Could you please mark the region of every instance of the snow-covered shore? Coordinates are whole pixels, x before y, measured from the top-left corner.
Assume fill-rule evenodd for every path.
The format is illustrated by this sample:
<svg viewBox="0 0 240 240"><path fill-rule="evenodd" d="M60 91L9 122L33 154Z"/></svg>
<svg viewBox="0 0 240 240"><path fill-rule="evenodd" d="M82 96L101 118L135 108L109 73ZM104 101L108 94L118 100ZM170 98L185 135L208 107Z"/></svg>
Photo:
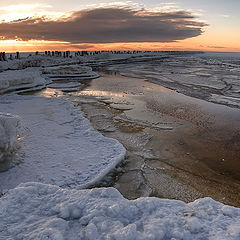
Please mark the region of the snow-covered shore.
<svg viewBox="0 0 240 240"><path fill-rule="evenodd" d="M180 201L154 198L140 198L132 201L125 199L115 188L105 188L86 190L67 190L55 186L36 183L26 183L19 186L9 192L1 198L0 205L1 216L0 223L0 230L1 234L0 239L23 239L34 240L38 239L67 240L83 239L88 240L106 239L119 240L150 240L171 239L198 240L202 239L221 240L225 239L232 240L236 240L240 238L240 209L224 205L209 198L200 199L188 204Z"/></svg>
<svg viewBox="0 0 240 240"><path fill-rule="evenodd" d="M8 61L0 61L0 71L9 70L7 69L14 70L24 69L28 67L44 67L64 65L75 64L98 64L96 65L104 64L108 62L126 60L134 58L135 59L139 57L152 58L166 56L172 53L156 52L140 52L128 54L127 52L123 53L115 53L103 51L96 54L95 52L87 52L89 53L82 56L78 55L79 56L72 56L74 55L73 51L71 57L66 58L62 56L56 56L49 54L39 53L37 56L32 53L20 53L21 59L16 59L10 60L9 57L10 54L6 54Z"/></svg>
<svg viewBox="0 0 240 240"><path fill-rule="evenodd" d="M45 87L48 81L40 75L40 73L39 69L29 68L28 69L20 70L11 70L5 71L0 73L0 94L3 93L10 91L13 91L27 89L36 88L40 89Z"/></svg>
<svg viewBox="0 0 240 240"><path fill-rule="evenodd" d="M66 91L71 91L79 89L82 85L78 80L86 80L98 77L98 74L92 71L91 67L86 66L72 65L72 59L44 57L46 56L32 56L30 61L28 57L9 61L7 67L6 62L0 62L1 69L15 67L21 70L6 70L0 73L0 93L13 92L9 94L0 95L1 129L0 128L1 140L1 159L7 161L5 156L12 152L16 142L16 137L17 125L9 115L18 115L21 120L20 139L17 161L22 163L4 172L0 172L0 194L24 182L33 181L47 183L72 188L84 188L94 184L100 180L120 162L124 158L126 150L118 141L104 137L93 129L89 121L84 117L82 112L69 101L52 98L48 98L28 96L21 96L13 94L20 92L43 88L48 84ZM48 63L50 66L38 67L40 66L31 67L35 64ZM67 65L51 66L57 63L63 63L69 61ZM66 83L51 83L59 79ZM73 79L74 82L70 83L68 79ZM31 66L27 67L26 62Z"/></svg>
<svg viewBox="0 0 240 240"><path fill-rule="evenodd" d="M124 158L125 154L125 149L118 141L104 137L93 129L89 121L84 117L82 112L71 103L65 100L53 98L47 98L28 96L20 96L11 94L9 95L4 95L0 97L0 107L1 111L6 112L20 116L22 128L22 140L20 143L20 150L24 158L22 163L4 172L0 173L0 192L4 192L9 189L13 188L23 182L33 181L54 184L65 187L76 188L83 188L93 184L100 180Z"/></svg>
<svg viewBox="0 0 240 240"><path fill-rule="evenodd" d="M124 198L117 190L112 188L84 189L100 180L124 158L126 151L124 147L116 140L104 137L100 133L96 132L80 110L70 102L62 99L48 98L10 94L0 95L0 111L11 115L0 114L0 142L10 132L8 142L4 143L4 149L8 146L14 146L16 142L16 133L21 118L20 135L21 139L19 152L22 159L21 163L4 172L0 172L0 191L3 195L0 199L0 239L51 239L58 240L67 239L71 240L78 239L140 239L240 239L240 209L224 205L209 198L200 199L192 203L186 204L181 201L153 198L141 198L131 201ZM76 79L98 76L88 72L92 70L87 68L87 74L79 70L74 73L74 67L53 67L57 62L45 61L45 70L38 68L27 68L23 70L5 71L0 74L0 89L1 93L11 90L30 89L40 86L44 86L50 82L43 77L42 72L49 78L70 78L75 74ZM23 61L21 66L16 64L17 60L12 66L15 70L27 63ZM81 86L72 83L64 86L71 88ZM19 115L19 117L7 118L3 116ZM1 69L7 69L7 63L3 64ZM65 59L66 62L74 63L72 59ZM64 85L56 84L56 89ZM36 66L40 64L36 60ZM19 67L14 68L14 64Z"/></svg>

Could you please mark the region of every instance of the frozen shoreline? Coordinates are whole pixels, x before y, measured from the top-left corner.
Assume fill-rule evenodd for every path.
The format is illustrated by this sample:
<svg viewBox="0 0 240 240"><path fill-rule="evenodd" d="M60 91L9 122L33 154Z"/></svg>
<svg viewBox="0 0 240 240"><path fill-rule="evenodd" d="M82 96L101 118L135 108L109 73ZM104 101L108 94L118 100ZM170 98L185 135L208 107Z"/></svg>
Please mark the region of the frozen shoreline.
<svg viewBox="0 0 240 240"><path fill-rule="evenodd" d="M22 132L19 152L23 155L21 164L15 166L7 171L0 173L0 192L2 193L9 189L16 187L19 183L34 181L58 185L59 186L73 188L85 188L90 185L94 184L102 178L122 160L124 159L125 153L125 149L117 140L106 138L94 130L88 120L84 117L82 112L71 103L65 100L52 98L45 98L30 96L19 96L11 94L9 95L4 95L0 97L0 109L2 111L17 115L21 118Z"/></svg>
<svg viewBox="0 0 240 240"><path fill-rule="evenodd" d="M209 196L225 204L239 206L238 196L240 185L237 177L239 166L238 162L239 156L235 143L229 140L235 137L235 130L239 125L239 110L189 97L141 79L124 77L114 72L110 74L101 73L101 77L92 81L90 85L79 92L72 93L67 97L73 101L80 104L82 109L95 128L106 136L115 138L125 145L127 152L127 164L123 166L124 174L120 175L115 182L115 186L127 199L133 199L143 196L151 196L174 199L190 202L201 197ZM227 145L227 150L223 147ZM221 161L223 157L226 161Z"/></svg>
<svg viewBox="0 0 240 240"><path fill-rule="evenodd" d="M107 138L96 132L80 110L67 100L9 94L0 96L0 111L19 115L22 123L20 148L19 152L22 157L23 162L5 172L0 172L0 191L3 195L0 199L0 211L3 213L0 220L0 226L1 238L40 239L106 239L164 239L168 238L183 239L239 239L240 235L240 209L224 205L209 198L200 199L190 204L174 200L151 198L142 198L132 201L123 198L118 191L112 188L105 188L86 190L79 190L97 182L120 162L124 158L126 149L116 140ZM65 71L62 75L68 76ZM69 88L75 85L70 83ZM21 86L22 81L16 85Z"/></svg>
<svg viewBox="0 0 240 240"><path fill-rule="evenodd" d="M151 62L147 62L143 64L137 62L128 64L119 64L107 66L106 69L110 71L117 71L124 76L146 79L153 83L157 84L176 91L185 95L211 102L235 108L240 108L240 81L239 83L240 75L239 69L240 67L240 54L236 54L231 57L231 55L216 55L214 58L214 54L206 53L201 55L169 57L165 59L157 59ZM234 64L236 62L239 64Z"/></svg>

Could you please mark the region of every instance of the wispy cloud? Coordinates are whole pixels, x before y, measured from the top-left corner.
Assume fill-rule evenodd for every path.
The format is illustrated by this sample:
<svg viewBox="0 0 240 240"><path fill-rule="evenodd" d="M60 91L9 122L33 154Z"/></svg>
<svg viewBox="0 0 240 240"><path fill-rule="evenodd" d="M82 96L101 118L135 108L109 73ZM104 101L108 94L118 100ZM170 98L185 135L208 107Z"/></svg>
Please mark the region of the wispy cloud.
<svg viewBox="0 0 240 240"><path fill-rule="evenodd" d="M225 18L229 18L230 16L231 15L223 14L219 16L221 16L221 17Z"/></svg>
<svg viewBox="0 0 240 240"><path fill-rule="evenodd" d="M8 5L0 7L0 23L1 21L10 22L19 19L27 18L40 17L44 15L48 15L49 18L59 18L62 14L63 16L64 12L57 12L53 11L52 6L47 4L43 4L38 3L34 4L26 4Z"/></svg>
<svg viewBox="0 0 240 240"><path fill-rule="evenodd" d="M128 8L129 7L139 9L141 9L143 6L144 5L138 2L130 1L114 1L110 2L103 2L91 4L85 5L84 4L85 8L91 9L100 8L109 8L124 7Z"/></svg>
<svg viewBox="0 0 240 240"><path fill-rule="evenodd" d="M151 11L156 12L168 12L179 11L183 11L183 9L179 7L180 6L176 3L174 2L164 2L160 3L157 5L153 7L155 8L150 9Z"/></svg>
<svg viewBox="0 0 240 240"><path fill-rule="evenodd" d="M9 5L1 7L0 6L0 11L10 12L17 11L27 11L35 9L40 7L41 8L51 8L51 5L34 4L20 4L16 5Z"/></svg>
<svg viewBox="0 0 240 240"><path fill-rule="evenodd" d="M70 16L56 20L49 19L45 17L31 18L17 22L5 23L0 24L0 36L4 36L7 39L15 39L30 40L34 39L39 40L64 41L75 43L103 43L126 42L171 42L197 36L202 33L202 29L206 24L198 21L190 12L184 11L160 12L154 12L143 10L134 10L127 8L97 8L99 9L84 10L73 12Z"/></svg>

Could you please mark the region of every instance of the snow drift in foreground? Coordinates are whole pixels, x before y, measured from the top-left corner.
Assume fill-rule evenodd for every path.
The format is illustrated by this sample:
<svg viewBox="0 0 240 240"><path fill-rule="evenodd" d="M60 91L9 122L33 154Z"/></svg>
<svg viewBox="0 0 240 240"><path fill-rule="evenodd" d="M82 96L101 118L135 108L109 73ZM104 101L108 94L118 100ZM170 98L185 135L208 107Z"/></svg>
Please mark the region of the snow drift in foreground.
<svg viewBox="0 0 240 240"><path fill-rule="evenodd" d="M70 102L62 99L12 95L4 95L0 97L0 107L1 111L6 112L20 116L22 125L21 132L24 133L23 139L20 143L19 155L23 156L22 163L4 172L0 172L0 193L15 187L20 183L32 181L53 184L60 186L74 188L83 188L95 183L100 180L124 158L126 150L117 140L104 137L99 133L95 131L88 120L84 117L82 112Z"/></svg>
<svg viewBox="0 0 240 240"><path fill-rule="evenodd" d="M4 161L5 157L9 155L16 149L17 141L17 136L18 128L20 125L20 120L18 116L16 116L9 114L1 113L0 111L0 162L3 161Z"/></svg>
<svg viewBox="0 0 240 240"><path fill-rule="evenodd" d="M200 199L188 204L181 201L153 198L140 198L136 200L126 200L115 188L103 188L87 190L69 190L60 188L55 186L38 183L27 183L20 185L16 188L10 191L0 199L0 209L1 213L0 224L1 239L32 239L73 240L77 239L94 240L100 239L125 240L182 239L186 240L199 239L216 239L221 240L226 239L231 240L240 238L240 209L228 206L208 198Z"/></svg>
<svg viewBox="0 0 240 240"><path fill-rule="evenodd" d="M19 70L11 70L0 73L0 94L8 91L12 91L20 89L32 88L35 87L45 87L46 81L40 74L39 69L27 68L29 69Z"/></svg>

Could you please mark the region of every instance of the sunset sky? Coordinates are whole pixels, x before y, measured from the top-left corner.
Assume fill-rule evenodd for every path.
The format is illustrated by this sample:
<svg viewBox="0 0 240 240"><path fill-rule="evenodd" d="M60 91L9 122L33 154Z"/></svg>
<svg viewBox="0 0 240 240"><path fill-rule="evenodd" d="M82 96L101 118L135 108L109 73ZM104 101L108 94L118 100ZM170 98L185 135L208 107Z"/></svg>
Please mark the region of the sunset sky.
<svg viewBox="0 0 240 240"><path fill-rule="evenodd" d="M162 1L156 0L123 1L93 0L40 0L42 1L22 0L20 4L18 0L7 0L0 2L0 51L12 52L19 51L68 50L129 50L133 49L140 50L197 50L231 52L240 52L240 0L166 0Z"/></svg>

